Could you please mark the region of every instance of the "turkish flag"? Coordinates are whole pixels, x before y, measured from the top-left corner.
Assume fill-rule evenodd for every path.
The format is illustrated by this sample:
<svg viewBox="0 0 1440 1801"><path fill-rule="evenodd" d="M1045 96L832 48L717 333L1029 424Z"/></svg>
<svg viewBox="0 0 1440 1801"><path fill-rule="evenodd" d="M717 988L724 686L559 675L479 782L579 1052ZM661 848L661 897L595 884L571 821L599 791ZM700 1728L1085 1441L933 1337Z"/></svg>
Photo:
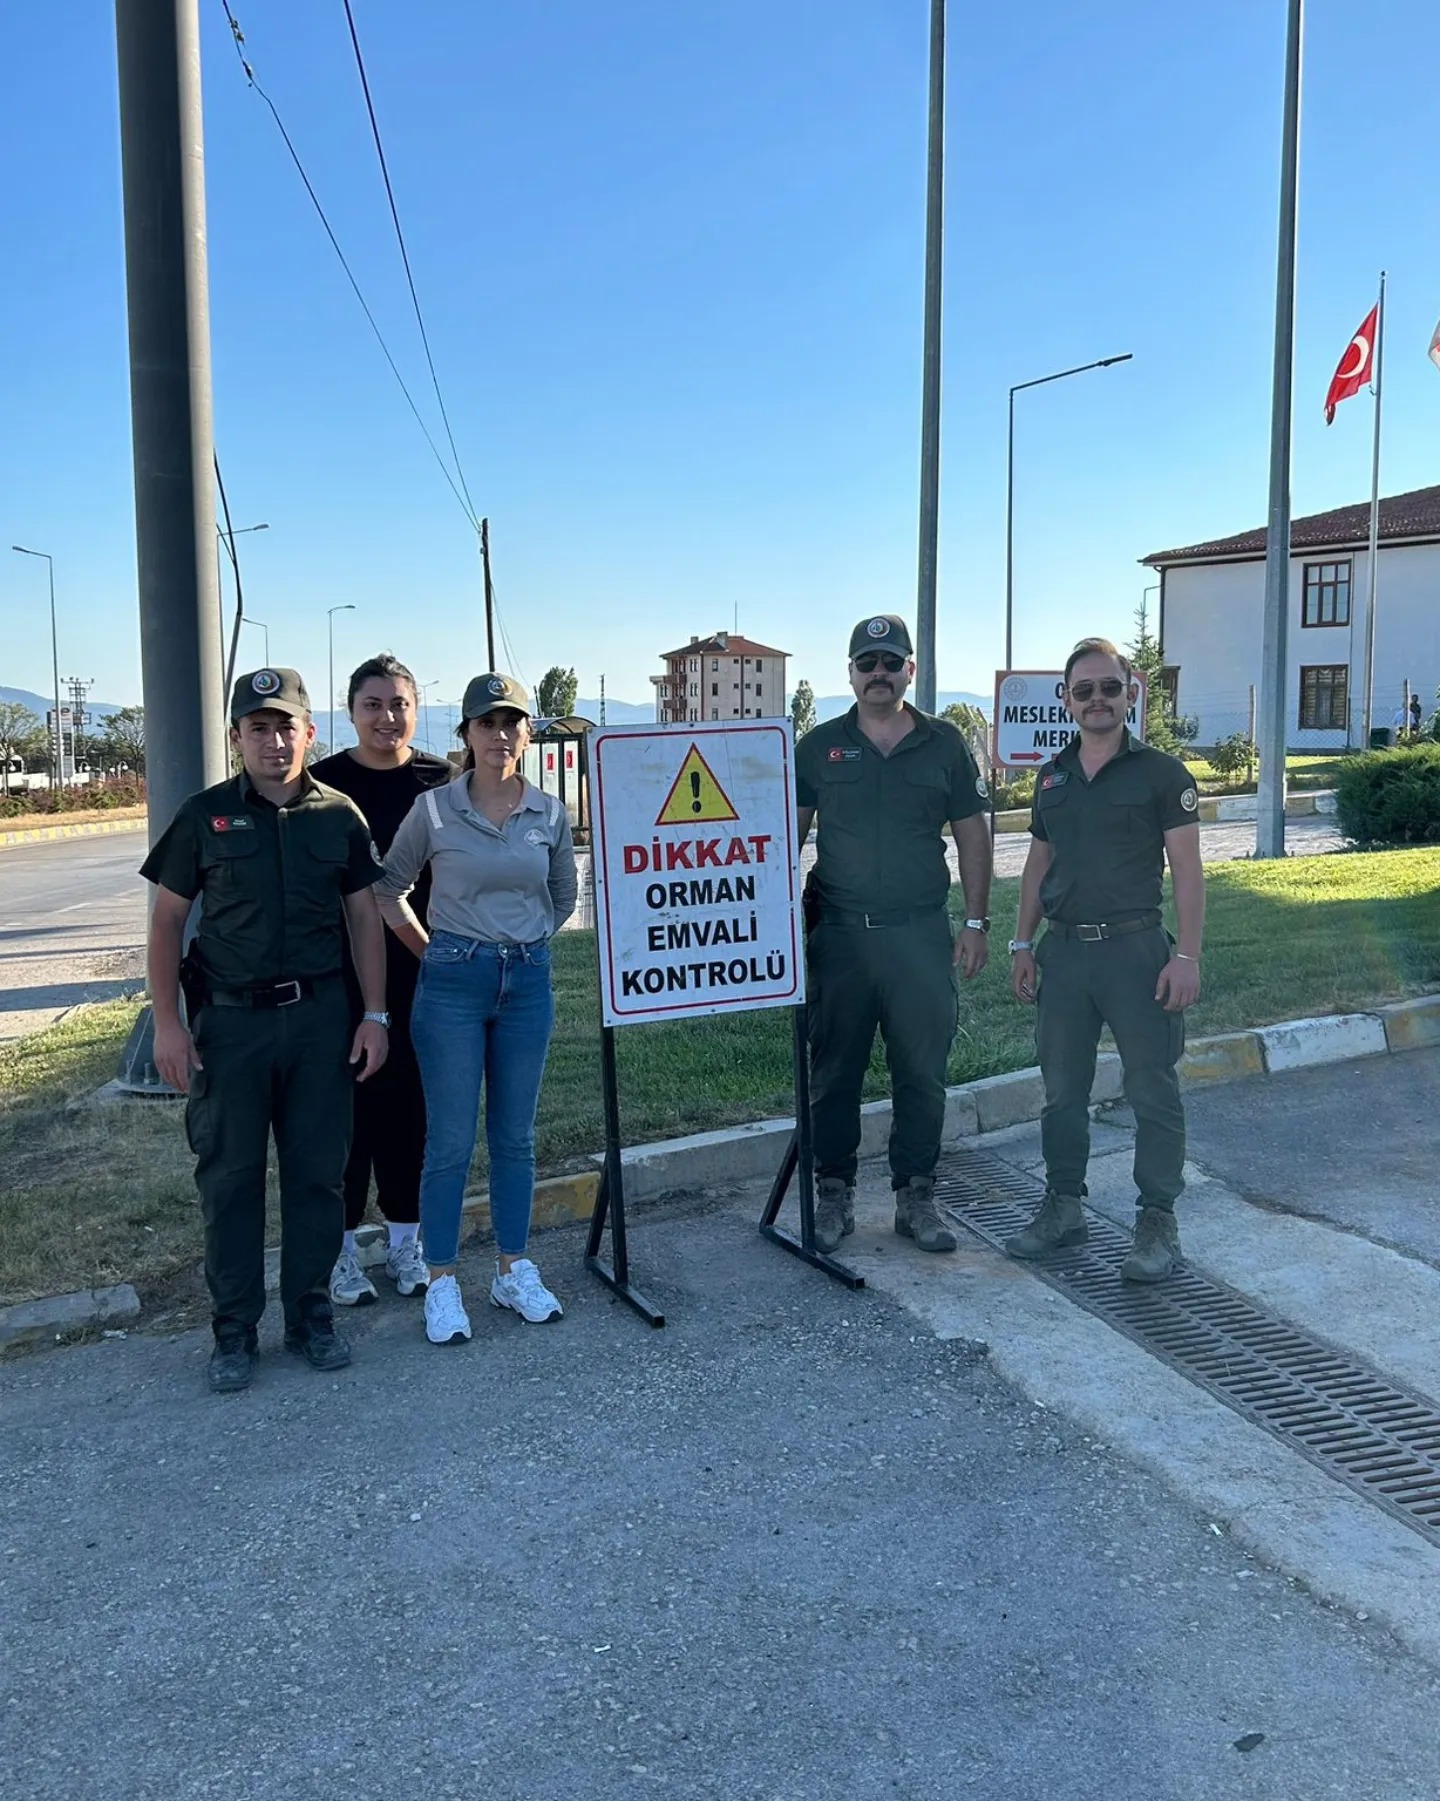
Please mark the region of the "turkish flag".
<svg viewBox="0 0 1440 1801"><path fill-rule="evenodd" d="M1325 417L1327 425L1333 422L1336 404L1353 396L1372 381L1373 376L1379 306L1378 301L1352 339L1340 361L1326 396Z"/></svg>

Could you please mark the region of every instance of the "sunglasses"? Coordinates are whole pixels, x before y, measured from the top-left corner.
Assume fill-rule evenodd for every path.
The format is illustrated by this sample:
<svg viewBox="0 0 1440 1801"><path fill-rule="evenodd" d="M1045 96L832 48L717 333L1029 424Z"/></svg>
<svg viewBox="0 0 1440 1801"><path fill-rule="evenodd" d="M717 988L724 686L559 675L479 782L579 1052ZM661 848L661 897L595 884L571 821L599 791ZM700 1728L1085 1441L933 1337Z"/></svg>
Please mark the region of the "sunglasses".
<svg viewBox="0 0 1440 1801"><path fill-rule="evenodd" d="M878 652L865 652L853 659L853 666L858 672L866 674L874 672L877 667L883 667L887 673L897 673L905 667L906 658L892 653Z"/></svg>
<svg viewBox="0 0 1440 1801"><path fill-rule="evenodd" d="M1105 678L1098 681L1084 680L1071 685L1069 691L1073 698L1082 703L1088 702L1097 691L1106 699L1117 699L1125 690L1127 685L1124 680L1116 678Z"/></svg>

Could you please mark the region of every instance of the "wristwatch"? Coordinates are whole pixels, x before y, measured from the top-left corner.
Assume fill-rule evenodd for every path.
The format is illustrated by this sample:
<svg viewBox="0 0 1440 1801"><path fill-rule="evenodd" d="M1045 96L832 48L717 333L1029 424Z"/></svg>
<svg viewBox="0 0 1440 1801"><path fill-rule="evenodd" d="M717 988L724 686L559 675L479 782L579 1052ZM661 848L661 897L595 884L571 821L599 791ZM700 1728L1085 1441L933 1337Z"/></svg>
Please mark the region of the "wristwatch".
<svg viewBox="0 0 1440 1801"><path fill-rule="evenodd" d="M981 918L966 918L963 923L965 929L974 929L985 933L989 933L991 921L988 915Z"/></svg>
<svg viewBox="0 0 1440 1801"><path fill-rule="evenodd" d="M389 1030L391 1023L391 1014L387 1011L366 1011L362 1016L364 1022L377 1024Z"/></svg>
<svg viewBox="0 0 1440 1801"><path fill-rule="evenodd" d="M1034 939L1026 940L1016 939L1010 941L1008 946L1009 954L1013 955L1020 951L1033 951L1034 945Z"/></svg>

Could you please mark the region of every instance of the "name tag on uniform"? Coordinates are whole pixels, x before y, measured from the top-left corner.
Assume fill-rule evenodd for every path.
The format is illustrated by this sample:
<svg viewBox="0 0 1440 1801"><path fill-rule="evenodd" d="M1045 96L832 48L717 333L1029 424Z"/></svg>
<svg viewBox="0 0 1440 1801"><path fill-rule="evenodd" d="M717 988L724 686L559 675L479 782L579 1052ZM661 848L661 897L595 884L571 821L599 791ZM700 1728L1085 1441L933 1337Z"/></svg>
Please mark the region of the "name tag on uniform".
<svg viewBox="0 0 1440 1801"><path fill-rule="evenodd" d="M1040 785L1043 791L1064 785L1069 780L1069 773L1065 771L1055 771L1045 777Z"/></svg>
<svg viewBox="0 0 1440 1801"><path fill-rule="evenodd" d="M835 747L828 752L828 762L847 762L860 760L863 751L858 747Z"/></svg>
<svg viewBox="0 0 1440 1801"><path fill-rule="evenodd" d="M254 830L253 818L245 815L239 816L213 816L210 822L212 830L218 833L224 833L237 830Z"/></svg>

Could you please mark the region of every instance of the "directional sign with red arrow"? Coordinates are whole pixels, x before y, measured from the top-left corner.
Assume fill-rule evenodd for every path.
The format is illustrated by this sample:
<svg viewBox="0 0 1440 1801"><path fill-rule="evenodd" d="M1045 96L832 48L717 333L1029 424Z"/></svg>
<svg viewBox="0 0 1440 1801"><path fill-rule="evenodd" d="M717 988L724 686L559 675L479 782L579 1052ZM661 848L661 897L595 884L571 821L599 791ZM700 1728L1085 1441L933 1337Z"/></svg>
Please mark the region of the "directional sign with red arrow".
<svg viewBox="0 0 1440 1801"><path fill-rule="evenodd" d="M1064 670L1048 671L997 671L993 723L996 764L1021 768L1043 763L1063 750L1075 735L1075 725L1064 703ZM1144 677L1135 675L1136 695L1126 719L1132 736L1143 741L1146 691Z"/></svg>

